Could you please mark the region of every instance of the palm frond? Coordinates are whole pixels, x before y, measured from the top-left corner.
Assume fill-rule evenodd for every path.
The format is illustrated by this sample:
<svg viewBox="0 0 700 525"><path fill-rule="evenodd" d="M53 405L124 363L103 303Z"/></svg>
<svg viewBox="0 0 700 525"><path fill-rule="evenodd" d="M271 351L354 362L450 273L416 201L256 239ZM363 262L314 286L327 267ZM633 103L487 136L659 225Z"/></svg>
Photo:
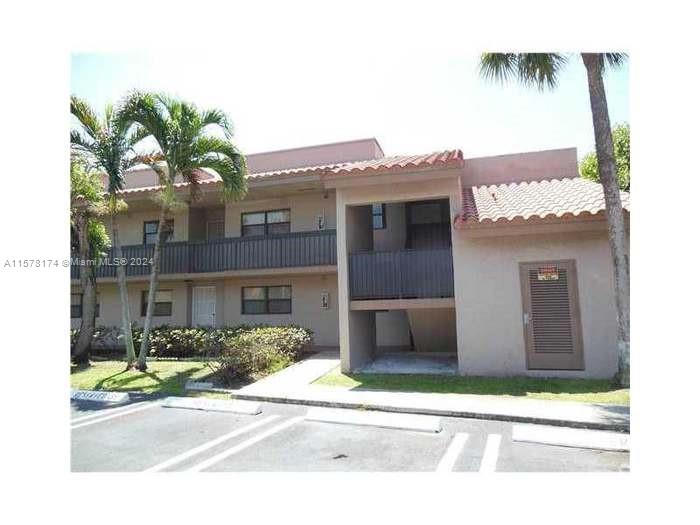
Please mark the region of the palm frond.
<svg viewBox="0 0 700 525"><path fill-rule="evenodd" d="M131 129L131 133L126 139L131 148L133 147L143 140L151 136L151 132L141 125L136 123Z"/></svg>
<svg viewBox="0 0 700 525"><path fill-rule="evenodd" d="M503 83L510 80L516 80L525 85L533 85L541 90L546 88L553 89L557 85L559 73L568 61L566 55L557 53L484 53L481 58L480 65L480 71L483 77L489 80L495 80Z"/></svg>
<svg viewBox="0 0 700 525"><path fill-rule="evenodd" d="M177 176L182 176L185 181L189 183L191 193L195 199L199 192L199 173L202 168L213 169L223 180L225 198L239 198L245 195L247 167L245 158L229 140L232 127L226 115L220 110L199 111L196 105L161 93L153 94L134 92L125 99L120 110L120 118L141 127L144 131L134 130L131 136L134 140L149 134L153 136L161 150L157 159L151 154L147 156L140 155L133 161L147 164L157 172L164 186L162 194L167 197L166 187L171 187ZM206 128L211 125L219 126L227 138L205 134Z"/></svg>
<svg viewBox="0 0 700 525"><path fill-rule="evenodd" d="M241 156L234 159L223 157L209 157L202 160L199 164L201 168L208 168L214 171L221 177L223 184L223 196L225 200L240 199L247 193L247 181L245 175L247 168L244 156Z"/></svg>
<svg viewBox="0 0 700 525"><path fill-rule="evenodd" d="M88 103L72 94L70 106L71 112L77 119L83 129L93 140L96 140L103 129L98 118Z"/></svg>
<svg viewBox="0 0 700 525"><path fill-rule="evenodd" d="M161 92L154 95L156 102L161 105L163 109L167 112L167 116L169 116L171 120L177 120L180 112L180 108L182 103L178 100L165 93Z"/></svg>
<svg viewBox="0 0 700 525"><path fill-rule="evenodd" d="M114 107L111 103L107 103L105 106L104 113L104 121L103 128L107 129L111 127L111 124L113 120Z"/></svg>
<svg viewBox="0 0 700 525"><path fill-rule="evenodd" d="M513 53L483 53L480 62L480 72L482 76L488 80L497 81L503 83L517 76L517 55Z"/></svg>
<svg viewBox="0 0 700 525"><path fill-rule="evenodd" d="M76 130L70 130L70 136L71 148L72 148L83 153L92 153L94 145L94 141L88 139L82 134Z"/></svg>
<svg viewBox="0 0 700 525"><path fill-rule="evenodd" d="M518 74L522 83L526 85L533 85L542 90L546 88L553 89L557 86L559 73L567 63L567 56L555 53L524 53L519 55L518 68Z"/></svg>
<svg viewBox="0 0 700 525"><path fill-rule="evenodd" d="M603 64L604 68L609 66L611 69L615 69L621 67L627 60L629 56L625 53L603 53Z"/></svg>
<svg viewBox="0 0 700 525"><path fill-rule="evenodd" d="M233 127L225 113L217 109L209 109L211 110L206 110L201 113L201 121L203 126L213 125L217 125L224 131L226 138L230 138L233 134Z"/></svg>
<svg viewBox="0 0 700 525"><path fill-rule="evenodd" d="M133 91L123 99L117 112L116 118L122 127L126 129L130 128L134 123L138 124L154 137L162 151L168 151L169 142L169 134L167 126L167 120L162 113L161 108L156 95L151 94L138 91Z"/></svg>

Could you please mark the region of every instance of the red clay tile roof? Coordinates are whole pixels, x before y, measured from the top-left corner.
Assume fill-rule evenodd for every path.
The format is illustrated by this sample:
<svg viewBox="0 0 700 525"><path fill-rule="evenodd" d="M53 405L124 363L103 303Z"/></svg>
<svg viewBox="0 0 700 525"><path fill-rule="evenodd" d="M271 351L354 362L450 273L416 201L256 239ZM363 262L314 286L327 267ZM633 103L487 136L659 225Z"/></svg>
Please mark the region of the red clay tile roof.
<svg viewBox="0 0 700 525"><path fill-rule="evenodd" d="M336 163L336 164L309 166L262 172L250 172L248 175L248 180L277 179L281 179L291 177L308 175L321 174L333 169L345 165Z"/></svg>
<svg viewBox="0 0 700 525"><path fill-rule="evenodd" d="M557 179L486 186L475 186L464 188L462 194L462 211L455 219L455 227L460 228L488 224L506 224L516 220L580 217L592 217L605 210L605 206L602 187L599 183L580 178ZM629 211L630 207L629 193L621 192L623 208Z"/></svg>
<svg viewBox="0 0 700 525"><path fill-rule="evenodd" d="M328 175L388 173L407 171L418 169L431 168L439 168L462 167L464 163L463 158L462 150L447 150L423 155L401 156L386 157L375 159L347 163L330 170Z"/></svg>
<svg viewBox="0 0 700 525"><path fill-rule="evenodd" d="M397 156L335 164L303 167L266 172L250 173L247 180L251 181L283 179L304 176L314 175L334 177L347 175L406 172L415 170L459 167L463 167L463 155L461 150L450 150L423 155L403 156ZM159 186L144 187L125 189L121 193L129 194L159 190ZM200 185L221 183L219 178L200 180ZM174 188L186 188L188 183L175 183Z"/></svg>
<svg viewBox="0 0 700 525"><path fill-rule="evenodd" d="M151 185L153 186L136 187L132 188L128 188L121 190L120 194L131 194L138 193L155 191L160 189L162 187L159 185ZM203 178L199 180L198 185L200 186L221 183L221 179L217 174L208 179ZM185 188L189 186L189 182L181 182L173 184L174 189Z"/></svg>

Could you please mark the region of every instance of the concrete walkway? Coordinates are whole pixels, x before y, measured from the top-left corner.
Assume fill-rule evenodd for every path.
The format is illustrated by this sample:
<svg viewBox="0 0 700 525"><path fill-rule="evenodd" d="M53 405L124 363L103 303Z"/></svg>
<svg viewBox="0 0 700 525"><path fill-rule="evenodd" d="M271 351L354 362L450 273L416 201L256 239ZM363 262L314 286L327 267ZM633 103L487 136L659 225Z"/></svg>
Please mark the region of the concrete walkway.
<svg viewBox="0 0 700 525"><path fill-rule="evenodd" d="M278 394L295 390L306 387L312 382L340 365L339 351L323 351L315 354L278 372L249 385L237 390L237 394L272 393Z"/></svg>
<svg viewBox="0 0 700 525"><path fill-rule="evenodd" d="M395 374L418 374L441 375L455 375L458 373L457 356L443 355L431 355L408 352L400 353L388 353L380 355L359 370L358 373Z"/></svg>
<svg viewBox="0 0 700 525"><path fill-rule="evenodd" d="M322 352L255 383L232 393L233 398L261 401L341 408L358 408L396 412L519 422L629 432L629 407L604 405L480 395L394 392L313 385L309 384L339 365L338 352Z"/></svg>

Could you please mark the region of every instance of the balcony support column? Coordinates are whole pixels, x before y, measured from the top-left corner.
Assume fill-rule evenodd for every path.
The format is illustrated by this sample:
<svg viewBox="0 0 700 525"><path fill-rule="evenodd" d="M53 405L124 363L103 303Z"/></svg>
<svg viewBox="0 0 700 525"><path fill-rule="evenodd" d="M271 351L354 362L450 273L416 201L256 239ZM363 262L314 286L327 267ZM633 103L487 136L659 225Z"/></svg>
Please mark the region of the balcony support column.
<svg viewBox="0 0 700 525"><path fill-rule="evenodd" d="M373 236L371 206L347 206L341 190L336 193L337 227L338 292L339 310L339 340L342 372L349 372L362 366L373 359L376 346L376 326L375 313L370 311L351 311L350 306L349 281L349 254L356 250L371 250L373 246Z"/></svg>

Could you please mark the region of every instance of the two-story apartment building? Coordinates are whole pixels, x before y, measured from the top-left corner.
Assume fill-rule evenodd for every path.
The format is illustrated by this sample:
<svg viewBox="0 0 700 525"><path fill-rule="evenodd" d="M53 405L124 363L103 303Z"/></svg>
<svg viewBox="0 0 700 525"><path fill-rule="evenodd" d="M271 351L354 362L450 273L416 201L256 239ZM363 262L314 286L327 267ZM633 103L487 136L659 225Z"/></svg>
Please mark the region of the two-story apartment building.
<svg viewBox="0 0 700 525"><path fill-rule="evenodd" d="M249 193L243 201L222 203L218 179L210 175L201 182L201 198L190 202L187 184L176 185L187 205L170 216L168 239L162 254L162 268L154 324L221 326L245 323L294 323L313 329L315 345L339 348L344 371L360 369L384 352L414 352L424 355L455 356L459 373L479 375L551 375L610 378L616 370L616 318L613 296L612 266L607 236L601 185L578 178L575 148L465 160L459 149L426 155L386 157L375 138L249 155ZM136 170L128 176L123 196L130 207L119 222L125 258L148 258L157 232L156 177L150 170ZM98 326L120 326L120 305L114 267L98 268ZM131 314L135 322L143 321L150 266L133 264L127 268ZM76 268L72 272L72 326L78 326L81 300ZM629 211L629 195L622 198Z"/></svg>

